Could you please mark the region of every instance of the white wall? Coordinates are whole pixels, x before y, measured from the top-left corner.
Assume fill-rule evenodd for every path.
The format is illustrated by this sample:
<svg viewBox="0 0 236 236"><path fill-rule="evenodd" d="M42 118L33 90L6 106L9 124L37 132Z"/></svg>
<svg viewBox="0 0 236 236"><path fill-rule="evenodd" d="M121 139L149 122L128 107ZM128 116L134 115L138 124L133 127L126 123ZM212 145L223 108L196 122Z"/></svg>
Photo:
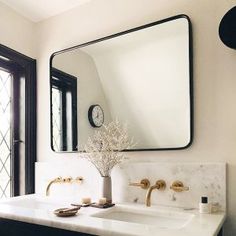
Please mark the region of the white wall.
<svg viewBox="0 0 236 236"><path fill-rule="evenodd" d="M5 5L1 3L0 4L0 43L26 55L34 58L35 56L35 45L34 36L35 28L35 24L31 22L25 18L21 16Z"/></svg>

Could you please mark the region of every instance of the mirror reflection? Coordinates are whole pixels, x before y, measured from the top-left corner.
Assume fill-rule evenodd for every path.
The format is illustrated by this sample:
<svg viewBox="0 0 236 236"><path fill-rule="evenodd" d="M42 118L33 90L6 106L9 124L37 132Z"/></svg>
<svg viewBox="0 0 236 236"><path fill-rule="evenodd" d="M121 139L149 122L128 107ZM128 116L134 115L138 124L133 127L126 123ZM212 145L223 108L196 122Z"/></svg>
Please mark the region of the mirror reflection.
<svg viewBox="0 0 236 236"><path fill-rule="evenodd" d="M78 139L77 138L77 77L73 76L55 68L52 68L51 73L51 87L52 105L51 110L52 108L52 129L53 127L52 134L53 132L52 140L54 149L59 151L77 150ZM72 131L76 129L76 132Z"/></svg>
<svg viewBox="0 0 236 236"><path fill-rule="evenodd" d="M98 129L103 129L102 125L117 119L121 122L128 125L130 134L137 144L132 150L143 150L174 149L183 148L189 145L191 141L191 61L190 22L186 16L176 16L161 22L157 22L114 36L99 40L54 54L51 65L51 140L53 151L83 151L83 147L89 137Z"/></svg>

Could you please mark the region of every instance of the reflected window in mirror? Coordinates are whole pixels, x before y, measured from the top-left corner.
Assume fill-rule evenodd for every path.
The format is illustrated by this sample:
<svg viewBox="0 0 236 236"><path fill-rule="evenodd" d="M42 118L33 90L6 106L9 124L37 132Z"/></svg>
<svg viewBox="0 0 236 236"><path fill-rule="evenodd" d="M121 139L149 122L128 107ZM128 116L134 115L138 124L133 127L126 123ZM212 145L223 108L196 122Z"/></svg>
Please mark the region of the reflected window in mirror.
<svg viewBox="0 0 236 236"><path fill-rule="evenodd" d="M77 78L69 74L55 68L53 68L52 71L51 87L52 111L52 118L51 123L52 121L53 136L52 149L55 151L77 151L77 145L78 141L77 132L73 132L77 129Z"/></svg>

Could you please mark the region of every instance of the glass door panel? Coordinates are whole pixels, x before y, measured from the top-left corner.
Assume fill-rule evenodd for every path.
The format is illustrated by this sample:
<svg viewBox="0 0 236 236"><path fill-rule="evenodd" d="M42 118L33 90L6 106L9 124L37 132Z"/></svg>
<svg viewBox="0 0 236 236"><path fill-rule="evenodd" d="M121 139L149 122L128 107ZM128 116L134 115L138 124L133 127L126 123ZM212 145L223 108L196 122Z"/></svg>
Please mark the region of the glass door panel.
<svg viewBox="0 0 236 236"><path fill-rule="evenodd" d="M12 182L11 175L11 90L12 78L12 74L3 70L0 67L0 198L4 198L12 196L11 195L11 180Z"/></svg>

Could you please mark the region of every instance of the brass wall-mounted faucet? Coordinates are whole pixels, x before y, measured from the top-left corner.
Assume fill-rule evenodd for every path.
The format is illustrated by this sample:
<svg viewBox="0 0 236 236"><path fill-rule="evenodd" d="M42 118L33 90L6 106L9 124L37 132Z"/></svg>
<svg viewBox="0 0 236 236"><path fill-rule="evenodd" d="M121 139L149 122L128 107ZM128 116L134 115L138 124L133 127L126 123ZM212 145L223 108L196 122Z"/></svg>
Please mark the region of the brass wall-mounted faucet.
<svg viewBox="0 0 236 236"><path fill-rule="evenodd" d="M184 186L183 182L179 181L174 181L170 187L170 189L171 189L176 192L181 192L190 190L189 189L189 187L185 186Z"/></svg>
<svg viewBox="0 0 236 236"><path fill-rule="evenodd" d="M143 189L148 189L150 186L150 181L147 179L143 179L139 182L141 183L129 183L129 186L141 187Z"/></svg>
<svg viewBox="0 0 236 236"><path fill-rule="evenodd" d="M149 207L151 206L151 195L153 190L156 189L161 191L165 190L166 186L166 184L164 180L159 180L155 182L157 183L156 184L150 187L149 188L146 195L146 206Z"/></svg>
<svg viewBox="0 0 236 236"><path fill-rule="evenodd" d="M52 184L57 183L71 183L75 182L81 184L83 180L83 177L79 176L81 177L77 177L74 179L71 177L64 178L60 177L58 177L50 181L47 186L46 191L46 196L49 196L50 192L50 188Z"/></svg>

